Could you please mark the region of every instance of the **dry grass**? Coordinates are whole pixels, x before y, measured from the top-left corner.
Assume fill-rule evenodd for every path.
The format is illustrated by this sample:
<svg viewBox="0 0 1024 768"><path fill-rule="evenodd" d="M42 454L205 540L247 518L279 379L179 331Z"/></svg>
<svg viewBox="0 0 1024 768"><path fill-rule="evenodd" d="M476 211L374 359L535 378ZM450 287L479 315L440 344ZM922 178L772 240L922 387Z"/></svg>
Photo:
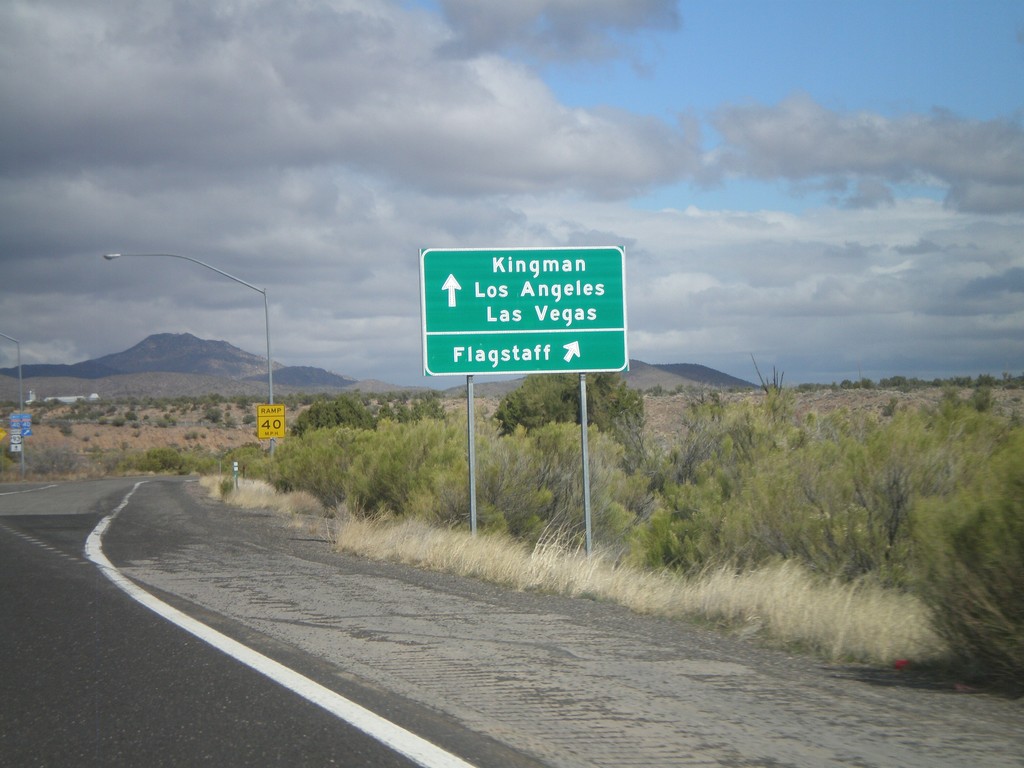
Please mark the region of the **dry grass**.
<svg viewBox="0 0 1024 768"><path fill-rule="evenodd" d="M898 657L927 662L942 657L946 649L930 625L926 609L914 596L870 585L824 582L790 562L741 574L724 568L691 578L624 567L597 553L589 557L552 537L531 550L504 536L472 535L467 531L442 530L414 520L398 522L359 519L344 515L326 522L320 514L306 516L318 503L306 494L276 494L268 485L246 480L227 500L234 504L277 509L328 538L338 550L378 560L390 561L479 579L516 589L615 602L639 614L708 620L743 634L806 650L829 660L888 664ZM204 486L219 495L219 479L204 479Z"/></svg>
<svg viewBox="0 0 1024 768"><path fill-rule="evenodd" d="M265 481L239 478L237 488L234 488L225 500L235 506L251 509L260 509L269 508L279 512L293 516L306 515L321 516L323 509L319 501L311 494L304 492L281 494ZM221 486L227 476L212 475L200 477L200 485L212 495L222 499Z"/></svg>

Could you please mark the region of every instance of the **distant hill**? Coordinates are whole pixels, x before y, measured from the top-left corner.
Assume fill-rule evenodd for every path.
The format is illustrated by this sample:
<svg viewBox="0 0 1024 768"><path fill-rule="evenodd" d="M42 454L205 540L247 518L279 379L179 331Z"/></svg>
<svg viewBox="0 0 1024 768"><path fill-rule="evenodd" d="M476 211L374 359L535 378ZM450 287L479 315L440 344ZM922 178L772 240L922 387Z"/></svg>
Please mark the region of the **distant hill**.
<svg viewBox="0 0 1024 768"><path fill-rule="evenodd" d="M267 369L266 359L244 351L224 341L202 340L190 334L175 334L165 333L151 335L133 347L123 352L107 355L92 361L96 366L122 374L152 372L170 372L208 375L234 379L242 379L261 374L266 375Z"/></svg>
<svg viewBox="0 0 1024 768"><path fill-rule="evenodd" d="M680 387L712 387L718 389L756 389L757 385L703 365L687 363L665 364L650 364L637 360L630 360L630 370L622 375L628 386L635 389L649 390L660 386L663 390L672 391Z"/></svg>
<svg viewBox="0 0 1024 768"><path fill-rule="evenodd" d="M621 374L627 386L635 390L648 391L658 387L667 392L673 392L678 389L711 388L725 390L757 389L757 385L703 365L683 363L671 364L650 364L632 358L630 362L630 370ZM473 392L482 397L502 397L514 390L523 382L523 378L496 381L483 378L475 383ZM465 391L465 385L460 384L445 391L450 396L458 396Z"/></svg>
<svg viewBox="0 0 1024 768"><path fill-rule="evenodd" d="M307 366L292 366L290 367L275 367L273 373L273 379L275 386L281 386L306 389L308 391L319 391L324 388L331 389L342 389L351 387L357 384L357 380L318 368ZM264 362L262 373L247 377L246 380L265 382L267 378L266 366Z"/></svg>
<svg viewBox="0 0 1024 768"><path fill-rule="evenodd" d="M267 366L265 358L244 351L224 341L204 340L189 334L153 334L128 350L73 364L34 364L21 366L26 396L30 387L41 400L47 397L84 396L95 393L103 397L192 397L215 393L226 397L264 394L267 389ZM708 387L723 389L741 389L756 388L754 384L701 365L691 364L651 364L631 359L631 369L623 375L628 386L639 390ZM275 393L333 393L356 388L369 392L378 392L411 389L373 380L362 381L310 366L283 367L275 364L273 374ZM523 379L492 381L484 379L475 385L480 396L502 396L519 385ZM6 381L0 380L0 399L17 398L17 367L0 369L0 376L11 377ZM454 393L465 388L460 385L449 391Z"/></svg>
<svg viewBox="0 0 1024 768"><path fill-rule="evenodd" d="M40 398L96 392L103 396L191 396L212 393L227 395L256 394L267 391L267 359L247 352L224 341L204 340L189 334L153 334L128 350L73 364L35 364L22 366L22 376L26 387L32 387ZM318 368L304 366L286 367L275 364L273 374L275 390L316 392L341 390L356 386L357 380ZM16 378L19 370L15 368L0 369L0 375Z"/></svg>

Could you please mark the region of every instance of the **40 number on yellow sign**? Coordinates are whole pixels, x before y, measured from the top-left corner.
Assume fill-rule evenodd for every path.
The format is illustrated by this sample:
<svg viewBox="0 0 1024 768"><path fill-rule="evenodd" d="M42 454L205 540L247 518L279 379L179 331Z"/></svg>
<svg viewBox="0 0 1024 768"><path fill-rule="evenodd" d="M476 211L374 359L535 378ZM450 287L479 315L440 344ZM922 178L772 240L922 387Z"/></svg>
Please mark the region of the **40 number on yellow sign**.
<svg viewBox="0 0 1024 768"><path fill-rule="evenodd" d="M265 404L256 406L257 412L257 439L281 438L285 437L285 406L281 404Z"/></svg>

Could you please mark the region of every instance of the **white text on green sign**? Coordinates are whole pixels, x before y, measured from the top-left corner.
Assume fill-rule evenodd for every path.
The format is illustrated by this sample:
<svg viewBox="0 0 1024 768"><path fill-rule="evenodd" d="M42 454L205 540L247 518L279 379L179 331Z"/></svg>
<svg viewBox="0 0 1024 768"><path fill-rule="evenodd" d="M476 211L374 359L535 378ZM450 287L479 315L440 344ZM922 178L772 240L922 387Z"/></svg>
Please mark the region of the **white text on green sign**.
<svg viewBox="0 0 1024 768"><path fill-rule="evenodd" d="M424 369L426 374L487 373L623 370L627 367L624 256L620 247L578 248L462 250L427 249L421 253L421 296L424 337Z"/></svg>

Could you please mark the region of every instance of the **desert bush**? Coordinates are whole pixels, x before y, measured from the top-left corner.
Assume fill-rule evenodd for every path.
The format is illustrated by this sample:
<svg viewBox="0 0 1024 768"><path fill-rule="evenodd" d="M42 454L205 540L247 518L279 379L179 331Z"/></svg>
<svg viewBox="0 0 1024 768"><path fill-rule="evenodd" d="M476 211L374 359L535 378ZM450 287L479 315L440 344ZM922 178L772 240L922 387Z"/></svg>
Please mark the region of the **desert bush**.
<svg viewBox="0 0 1024 768"><path fill-rule="evenodd" d="M335 507L346 500L345 479L353 458L356 440L364 430L347 427L340 427L332 429L316 429L284 441L276 451L272 482L280 492L305 491L314 495L327 507Z"/></svg>
<svg viewBox="0 0 1024 768"><path fill-rule="evenodd" d="M374 429L375 421L372 413L357 395L349 393L330 399L322 399L315 402L298 416L291 428L292 435L298 437L309 431L334 428L341 426L363 429Z"/></svg>
<svg viewBox="0 0 1024 768"><path fill-rule="evenodd" d="M218 466L218 458L209 453L202 451L183 451L171 446L153 447L143 453L121 453L118 468L121 472L143 472L161 474L175 474L182 475L194 473L214 473Z"/></svg>
<svg viewBox="0 0 1024 768"><path fill-rule="evenodd" d="M662 508L634 535L632 556L643 563L690 570L725 564L744 568L757 567L774 559L795 560L814 572L851 581L869 576L884 584L906 586L915 543L909 522L914 505L924 499L946 496L970 477L974 467L991 453L1007 425L969 403L949 399L931 411L899 412L884 421L841 413L796 421L785 401L770 395L761 402L726 408L700 406L689 413L680 442L668 455L661 481Z"/></svg>
<svg viewBox="0 0 1024 768"><path fill-rule="evenodd" d="M72 450L66 446L34 447L25 453L25 462L26 470L37 476L69 476L78 471L81 465L80 457Z"/></svg>
<svg viewBox="0 0 1024 768"><path fill-rule="evenodd" d="M435 502L437 485L446 484L446 474L461 470L465 474L465 435L443 421L431 419L402 424L388 421L380 423L376 432L359 435L344 485L349 510L367 514L391 512L401 516L426 517L442 516Z"/></svg>
<svg viewBox="0 0 1024 768"><path fill-rule="evenodd" d="M186 455L186 474L211 474L218 471L222 463L220 458L209 451L198 448L190 451Z"/></svg>
<svg viewBox="0 0 1024 768"><path fill-rule="evenodd" d="M143 472L185 474L189 473L189 463L186 455L181 453L173 447L165 446L152 448L142 454L126 457L124 464L126 469Z"/></svg>
<svg viewBox="0 0 1024 768"><path fill-rule="evenodd" d="M935 626L951 648L954 664L972 677L1005 685L1019 692L1024 690L1024 431L1017 428L984 464L970 483L950 495L925 501L914 514L914 527L921 545L918 559L918 589L931 610Z"/></svg>
<svg viewBox="0 0 1024 768"><path fill-rule="evenodd" d="M380 404L376 415L377 421L388 420L404 423L426 419L442 419L444 415L444 410L440 396L436 393L432 392L410 398L386 400Z"/></svg>
<svg viewBox="0 0 1024 768"><path fill-rule="evenodd" d="M539 470L536 454L529 449L530 442L525 429L521 428L504 438L499 436L497 425L491 422L483 422L476 425L477 467L476 483L478 520L482 528L492 533L505 532L518 539L537 541L545 525L545 510L552 501L552 492L537 482Z"/></svg>
<svg viewBox="0 0 1024 768"><path fill-rule="evenodd" d="M376 430L345 428L313 430L290 440L278 450L274 468L274 485L284 491L304 490L315 495L327 508L343 504L356 516L390 515L417 518L449 526L468 524L469 513L467 448L464 418L455 417L407 422L381 421ZM490 532L505 531L519 539L535 543L545 531L555 530L580 542L584 531L581 452L578 426L554 423L528 432L521 428L503 438L493 420L477 423L477 495L478 523ZM653 500L642 477L630 477L620 468L623 448L608 436L594 430L590 442L592 529L595 538L610 547L621 547L627 529L652 510Z"/></svg>
<svg viewBox="0 0 1024 768"><path fill-rule="evenodd" d="M579 393L579 376L574 374L528 375L522 384L503 398L495 414L503 434L509 434L520 426L531 429L554 423L580 423ZM588 422L613 435L626 424L642 421L643 411L643 400L641 395L627 386L620 375L608 373L590 375L587 381L587 400Z"/></svg>
<svg viewBox="0 0 1024 768"><path fill-rule="evenodd" d="M980 386L973 391L970 399L971 405L980 412L988 411L992 409L995 402L991 386Z"/></svg>
<svg viewBox="0 0 1024 768"><path fill-rule="evenodd" d="M465 437L443 421L423 420L409 423L382 422L377 430L344 427L313 430L286 442L277 453L274 482L280 490L303 490L313 494L328 508L343 503L356 514L370 515L386 512L400 514L435 516L440 512L435 501L437 487L448 484L447 473L460 465L465 466Z"/></svg>
<svg viewBox="0 0 1024 768"><path fill-rule="evenodd" d="M545 535L556 534L571 546L583 546L585 531L580 434L578 425L554 423L529 431L521 427L502 437L497 426L491 423L477 426L477 500L479 520L483 529L492 532L506 532L518 540L534 545ZM618 551L623 547L628 529L651 513L654 501L643 475L629 475L622 468L623 447L609 436L596 429L589 434L590 485L593 540L609 551Z"/></svg>
<svg viewBox="0 0 1024 768"><path fill-rule="evenodd" d="M269 482L275 470L275 461L259 443L254 442L232 449L217 459L217 473L232 473L233 462L238 461L240 474L244 477L264 480Z"/></svg>
<svg viewBox="0 0 1024 768"><path fill-rule="evenodd" d="M504 397L499 404L495 415L503 434L510 434L518 427L530 429L554 422L579 422L578 378L568 374L527 376L521 385Z"/></svg>

